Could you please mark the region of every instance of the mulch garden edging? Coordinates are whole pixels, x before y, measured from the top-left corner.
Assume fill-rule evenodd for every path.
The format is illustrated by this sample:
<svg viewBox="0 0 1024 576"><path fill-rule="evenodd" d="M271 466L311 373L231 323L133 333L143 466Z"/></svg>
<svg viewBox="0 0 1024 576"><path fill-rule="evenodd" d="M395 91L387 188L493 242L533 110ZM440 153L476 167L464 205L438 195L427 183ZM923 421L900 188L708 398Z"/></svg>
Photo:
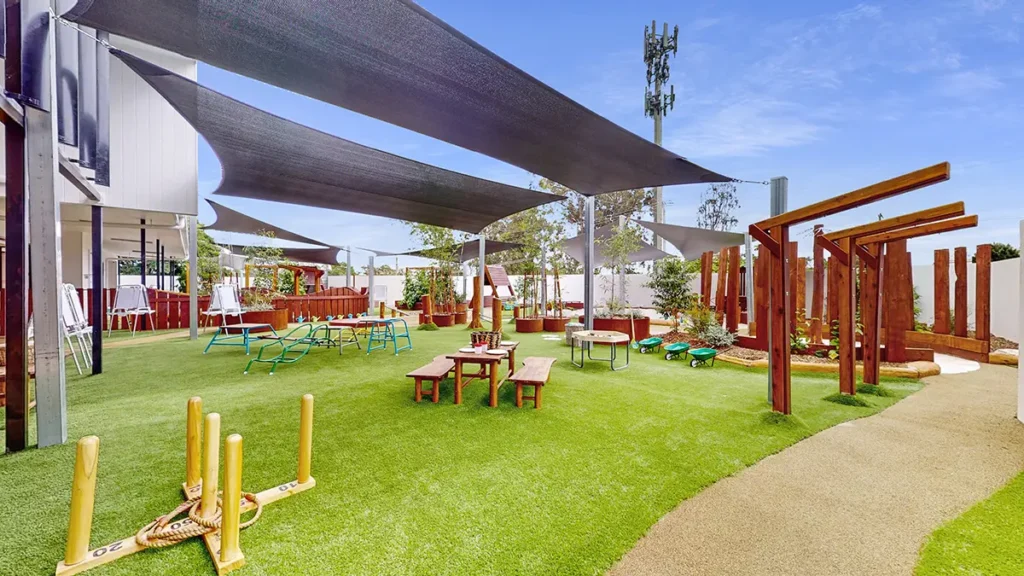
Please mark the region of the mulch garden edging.
<svg viewBox="0 0 1024 576"><path fill-rule="evenodd" d="M932 362L917 361L908 363L907 367L896 367L884 366L880 367L880 375L887 377L912 378L917 379L930 376L935 376L941 373L940 367ZM791 362L792 371L818 373L839 373L839 364L831 364L796 362ZM753 361L726 355L719 355L717 359L731 364L754 368L768 368L768 361L764 359ZM863 365L856 365L857 373L863 373Z"/></svg>

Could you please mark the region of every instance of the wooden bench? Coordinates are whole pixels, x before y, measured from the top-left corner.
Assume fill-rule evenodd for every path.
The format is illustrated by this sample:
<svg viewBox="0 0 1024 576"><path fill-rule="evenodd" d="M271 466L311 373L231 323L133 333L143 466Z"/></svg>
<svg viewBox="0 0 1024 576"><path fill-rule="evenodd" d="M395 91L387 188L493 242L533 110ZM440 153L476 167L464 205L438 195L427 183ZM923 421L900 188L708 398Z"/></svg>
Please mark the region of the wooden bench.
<svg viewBox="0 0 1024 576"><path fill-rule="evenodd" d="M430 395L433 403L439 403L439 385L455 367L455 362L444 355L439 355L429 364L421 367L407 374L407 377L413 378L415 383L415 401L420 402L425 392ZM423 389L423 381L428 381L432 383L432 388L428 390Z"/></svg>
<svg viewBox="0 0 1024 576"><path fill-rule="evenodd" d="M555 358L541 357L528 357L523 362L523 367L508 378L509 381L514 383L516 387L516 406L521 409L524 399L534 401L535 409L540 409L542 402L542 389L549 379L551 367L556 360ZM534 396L523 396L523 386L532 386L534 390Z"/></svg>

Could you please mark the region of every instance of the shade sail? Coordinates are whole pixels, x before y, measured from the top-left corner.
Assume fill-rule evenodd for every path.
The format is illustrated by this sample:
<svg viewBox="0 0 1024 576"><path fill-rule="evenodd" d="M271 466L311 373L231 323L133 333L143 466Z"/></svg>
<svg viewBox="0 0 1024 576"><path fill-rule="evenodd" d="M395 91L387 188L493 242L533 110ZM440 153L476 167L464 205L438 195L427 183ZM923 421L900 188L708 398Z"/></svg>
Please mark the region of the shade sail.
<svg viewBox="0 0 1024 576"><path fill-rule="evenodd" d="M608 258L605 253L606 241L617 232L618 226L611 224L595 230L594 262L593 266L597 268L607 266ZM640 248L627 256L630 263L657 260L671 255L645 242L640 241ZM581 235L564 241L561 248L565 253L579 262L583 263L586 246L585 238Z"/></svg>
<svg viewBox="0 0 1024 576"><path fill-rule="evenodd" d="M170 102L207 141L219 158L223 171L222 181L214 194L251 198L367 214L423 223L476 233L489 224L520 211L563 199L557 196L489 181L427 165L348 141L273 115L230 98L124 52L113 49L115 54Z"/></svg>
<svg viewBox="0 0 1024 576"><path fill-rule="evenodd" d="M726 248L745 244L745 238L744 234L673 225L661 223L656 223L633 220L642 226L650 230L674 246L679 250L683 257L688 260L699 258L702 253L710 251L717 251Z"/></svg>
<svg viewBox="0 0 1024 576"><path fill-rule="evenodd" d="M282 248L282 255L285 259L300 263L320 264L333 265L339 263L338 255L341 249L334 247L322 247L320 248ZM238 246L233 244L232 246Z"/></svg>
<svg viewBox="0 0 1024 576"><path fill-rule="evenodd" d="M614 124L530 76L408 0L290 0L286 2L255 2L251 0L82 0L65 15L66 19L155 45L255 79L343 107L496 158L589 195L648 186L727 181L725 177L694 164Z"/></svg>
<svg viewBox="0 0 1024 576"><path fill-rule="evenodd" d="M456 251L459 254L461 262L466 262L479 257L479 240L473 240L461 244ZM488 240L485 243L485 256L521 247L524 245L517 243ZM429 257L430 249L423 249L399 254L403 256Z"/></svg>
<svg viewBox="0 0 1024 576"><path fill-rule="evenodd" d="M298 242L320 246L324 245L325 243L286 230L269 223L259 220L234 210L214 201L206 199L216 214L216 221L204 228L210 230L258 235L262 232L272 232L275 239Z"/></svg>

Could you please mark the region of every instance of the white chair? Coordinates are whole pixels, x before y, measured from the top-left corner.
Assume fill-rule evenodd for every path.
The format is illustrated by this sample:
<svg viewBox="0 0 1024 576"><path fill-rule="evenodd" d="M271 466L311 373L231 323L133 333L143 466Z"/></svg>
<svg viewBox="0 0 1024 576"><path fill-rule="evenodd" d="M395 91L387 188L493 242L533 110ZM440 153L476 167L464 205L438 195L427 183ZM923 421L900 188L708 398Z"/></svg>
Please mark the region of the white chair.
<svg viewBox="0 0 1024 576"><path fill-rule="evenodd" d="M141 285L123 285L117 287L113 306L108 312L108 337L112 330L114 317L126 317L134 337L140 317L150 317L151 328L155 331L154 310L150 308L146 288Z"/></svg>
<svg viewBox="0 0 1024 576"><path fill-rule="evenodd" d="M79 374L82 374L82 368L73 342L77 340L83 357L82 362L86 367L90 367L92 363L91 352L91 328L85 318L75 285L65 283L62 288L64 299L61 306L62 330Z"/></svg>
<svg viewBox="0 0 1024 576"><path fill-rule="evenodd" d="M202 312L204 316L204 333L208 323L209 319L215 316L221 317L221 325L228 325L228 316L237 316L241 324L243 310L237 284L215 284L212 290L210 303L208 309Z"/></svg>

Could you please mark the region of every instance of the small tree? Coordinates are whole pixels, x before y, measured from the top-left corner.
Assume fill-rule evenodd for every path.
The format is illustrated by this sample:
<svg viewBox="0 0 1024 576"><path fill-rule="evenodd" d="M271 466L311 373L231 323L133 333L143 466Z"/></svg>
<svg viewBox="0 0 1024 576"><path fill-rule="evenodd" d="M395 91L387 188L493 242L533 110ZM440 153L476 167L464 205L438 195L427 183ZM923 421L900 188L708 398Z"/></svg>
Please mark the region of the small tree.
<svg viewBox="0 0 1024 576"><path fill-rule="evenodd" d="M624 282L622 292L616 297L615 286L625 274L631 262L630 255L637 251L642 245L642 233L638 226L628 224L618 227L615 233L600 242L601 248L606 261L606 265L615 273L607 290L609 295L606 305L613 316L619 313L625 308L627 299Z"/></svg>
<svg viewBox="0 0 1024 576"><path fill-rule="evenodd" d="M698 209L697 216L697 227L721 231L731 231L739 222L734 212L740 208L735 182L726 182L710 184L701 197L701 205Z"/></svg>
<svg viewBox="0 0 1024 576"><path fill-rule="evenodd" d="M666 258L655 263L649 281L645 286L653 291L653 305L659 313L671 317L673 322L672 332L679 331L679 314L690 307L694 296L690 289L693 273L689 272L683 260L676 258Z"/></svg>
<svg viewBox="0 0 1024 576"><path fill-rule="evenodd" d="M995 262L1003 260L1011 259L1020 257L1020 250L1008 244L1002 243L992 243L992 261Z"/></svg>
<svg viewBox="0 0 1024 576"><path fill-rule="evenodd" d="M247 263L252 266L252 289L246 293L245 298L248 309L256 311L273 309L272 302L274 296L277 292L277 266L283 258L283 250L271 244L275 238L275 234L271 231L261 230L256 234L266 241L260 245L244 247L243 253L247 258Z"/></svg>
<svg viewBox="0 0 1024 576"><path fill-rule="evenodd" d="M424 246L424 255L436 261L438 268L438 273L436 279L436 292L437 304L450 313L454 312L456 300L454 277L459 270L461 261L460 246L468 236L462 233L458 236L450 229L419 223L410 223L412 236Z"/></svg>
<svg viewBox="0 0 1024 576"><path fill-rule="evenodd" d="M197 276L198 280L197 289L198 295L205 296L211 294L213 279L220 276L220 257L221 249L203 228L199 227L197 231ZM187 292L187 268L183 265L179 268L178 281L178 291ZM139 266L136 260L133 274L138 274ZM128 273L122 269L122 274Z"/></svg>

